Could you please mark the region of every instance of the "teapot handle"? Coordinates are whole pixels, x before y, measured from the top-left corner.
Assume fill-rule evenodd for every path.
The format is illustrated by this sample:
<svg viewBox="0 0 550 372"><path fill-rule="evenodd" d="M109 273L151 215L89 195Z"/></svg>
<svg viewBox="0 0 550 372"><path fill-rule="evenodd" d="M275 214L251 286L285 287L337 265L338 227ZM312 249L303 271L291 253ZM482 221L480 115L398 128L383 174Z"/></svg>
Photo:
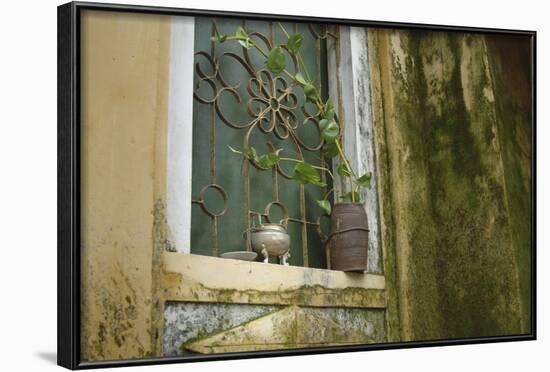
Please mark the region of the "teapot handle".
<svg viewBox="0 0 550 372"><path fill-rule="evenodd" d="M244 231L243 231L242 235L243 239L247 241L247 247L250 240L250 235L249 233L251 229L261 225L262 223L262 215L259 213L254 213L252 217L252 226ZM255 216L256 218L257 216L258 224L256 224Z"/></svg>
<svg viewBox="0 0 550 372"><path fill-rule="evenodd" d="M262 225L262 215L259 213L255 213L252 218L252 227L254 227ZM258 223L256 226L254 217L255 215L258 219Z"/></svg>

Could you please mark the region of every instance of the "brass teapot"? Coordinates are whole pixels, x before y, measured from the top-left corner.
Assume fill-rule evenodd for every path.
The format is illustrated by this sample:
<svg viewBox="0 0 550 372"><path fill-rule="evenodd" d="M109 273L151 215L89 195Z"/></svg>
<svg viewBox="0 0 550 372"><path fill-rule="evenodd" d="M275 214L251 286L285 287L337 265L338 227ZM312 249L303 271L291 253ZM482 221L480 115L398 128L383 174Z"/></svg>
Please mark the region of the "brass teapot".
<svg viewBox="0 0 550 372"><path fill-rule="evenodd" d="M288 260L290 256L290 237L287 231L286 226L282 223L261 223L261 216L259 216L259 224L255 226L254 225L243 233L243 238L250 243L252 250L263 256L263 263L269 263L269 257L277 257L280 264L287 266L289 265Z"/></svg>

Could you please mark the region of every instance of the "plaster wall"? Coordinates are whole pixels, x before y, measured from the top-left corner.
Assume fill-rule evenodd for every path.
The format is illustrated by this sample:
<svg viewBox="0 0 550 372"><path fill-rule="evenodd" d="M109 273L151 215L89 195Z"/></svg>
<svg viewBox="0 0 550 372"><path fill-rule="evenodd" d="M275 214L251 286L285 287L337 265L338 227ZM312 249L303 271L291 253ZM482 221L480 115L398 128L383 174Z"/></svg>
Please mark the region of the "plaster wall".
<svg viewBox="0 0 550 372"><path fill-rule="evenodd" d="M164 200L165 145L167 116L167 80L169 49L170 17L93 11L86 11L82 14L81 51L82 68L81 113L81 349L83 360L101 360L145 357L155 353L155 308L158 304L155 295L155 239L159 239L159 231L154 230L155 220L162 219Z"/></svg>
<svg viewBox="0 0 550 372"><path fill-rule="evenodd" d="M382 207L383 225L382 238L392 261L385 274L389 285L396 288L399 335L394 337L403 340L419 340L519 334L529 332L530 220L530 123L529 40L458 33L368 29L373 103Z"/></svg>

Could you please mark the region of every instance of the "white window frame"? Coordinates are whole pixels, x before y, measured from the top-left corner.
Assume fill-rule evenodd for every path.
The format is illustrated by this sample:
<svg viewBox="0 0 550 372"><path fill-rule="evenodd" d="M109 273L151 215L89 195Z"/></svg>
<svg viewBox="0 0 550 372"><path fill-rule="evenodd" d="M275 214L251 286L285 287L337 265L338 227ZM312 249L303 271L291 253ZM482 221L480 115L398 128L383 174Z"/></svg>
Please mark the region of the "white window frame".
<svg viewBox="0 0 550 372"><path fill-rule="evenodd" d="M377 182L374 151L374 135L372 115L368 58L367 29L359 27L339 26L339 40L328 38L327 53L329 80L329 94L344 123L344 149L352 165L359 174L372 173L371 188L361 191L361 200L364 200L368 216L369 236L369 272L382 273L381 250L379 238L379 212L376 186ZM167 207L168 243L167 249L186 254L191 253L191 235L192 163L193 113L193 98L195 17L187 17L173 16L171 26L169 84L167 158Z"/></svg>

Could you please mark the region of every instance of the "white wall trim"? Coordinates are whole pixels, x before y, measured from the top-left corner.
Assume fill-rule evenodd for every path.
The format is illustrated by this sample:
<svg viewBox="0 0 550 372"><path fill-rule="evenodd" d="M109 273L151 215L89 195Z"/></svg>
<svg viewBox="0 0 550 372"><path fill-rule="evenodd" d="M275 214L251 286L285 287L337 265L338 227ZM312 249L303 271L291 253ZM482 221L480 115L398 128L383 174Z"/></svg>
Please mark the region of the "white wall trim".
<svg viewBox="0 0 550 372"><path fill-rule="evenodd" d="M374 130L372 114L370 87L370 76L368 56L367 29L360 27L339 26L339 41L329 40L328 50L329 94L338 112L342 111L341 119L344 123L344 150L353 166L360 175L370 172L372 173L371 188L361 190L361 200L364 201L368 216L369 236L369 250L368 271L380 273L382 265L381 261L381 249L379 241L379 223L377 185L374 145ZM338 103L342 105L341 111Z"/></svg>
<svg viewBox="0 0 550 372"><path fill-rule="evenodd" d="M354 168L360 173L372 172L372 187L362 191L362 198L365 202L369 220L369 272L379 272L381 252L379 241L378 200L376 186L376 172L374 152L374 133L371 108L370 79L368 60L367 30L365 28L341 26L339 41L329 40L328 51L329 94L337 110L341 101L344 123L344 147ZM167 158L167 217L169 248L180 253L190 253L192 181L193 96L194 54L194 17L172 17L170 47Z"/></svg>
<svg viewBox="0 0 550 372"><path fill-rule="evenodd" d="M166 248L184 253L190 253L191 217L192 183L192 150L193 128L193 99L194 27L195 22L194 17L184 17L179 16L171 18L170 55L169 66L168 136L167 141L167 183L166 210L169 242Z"/></svg>

